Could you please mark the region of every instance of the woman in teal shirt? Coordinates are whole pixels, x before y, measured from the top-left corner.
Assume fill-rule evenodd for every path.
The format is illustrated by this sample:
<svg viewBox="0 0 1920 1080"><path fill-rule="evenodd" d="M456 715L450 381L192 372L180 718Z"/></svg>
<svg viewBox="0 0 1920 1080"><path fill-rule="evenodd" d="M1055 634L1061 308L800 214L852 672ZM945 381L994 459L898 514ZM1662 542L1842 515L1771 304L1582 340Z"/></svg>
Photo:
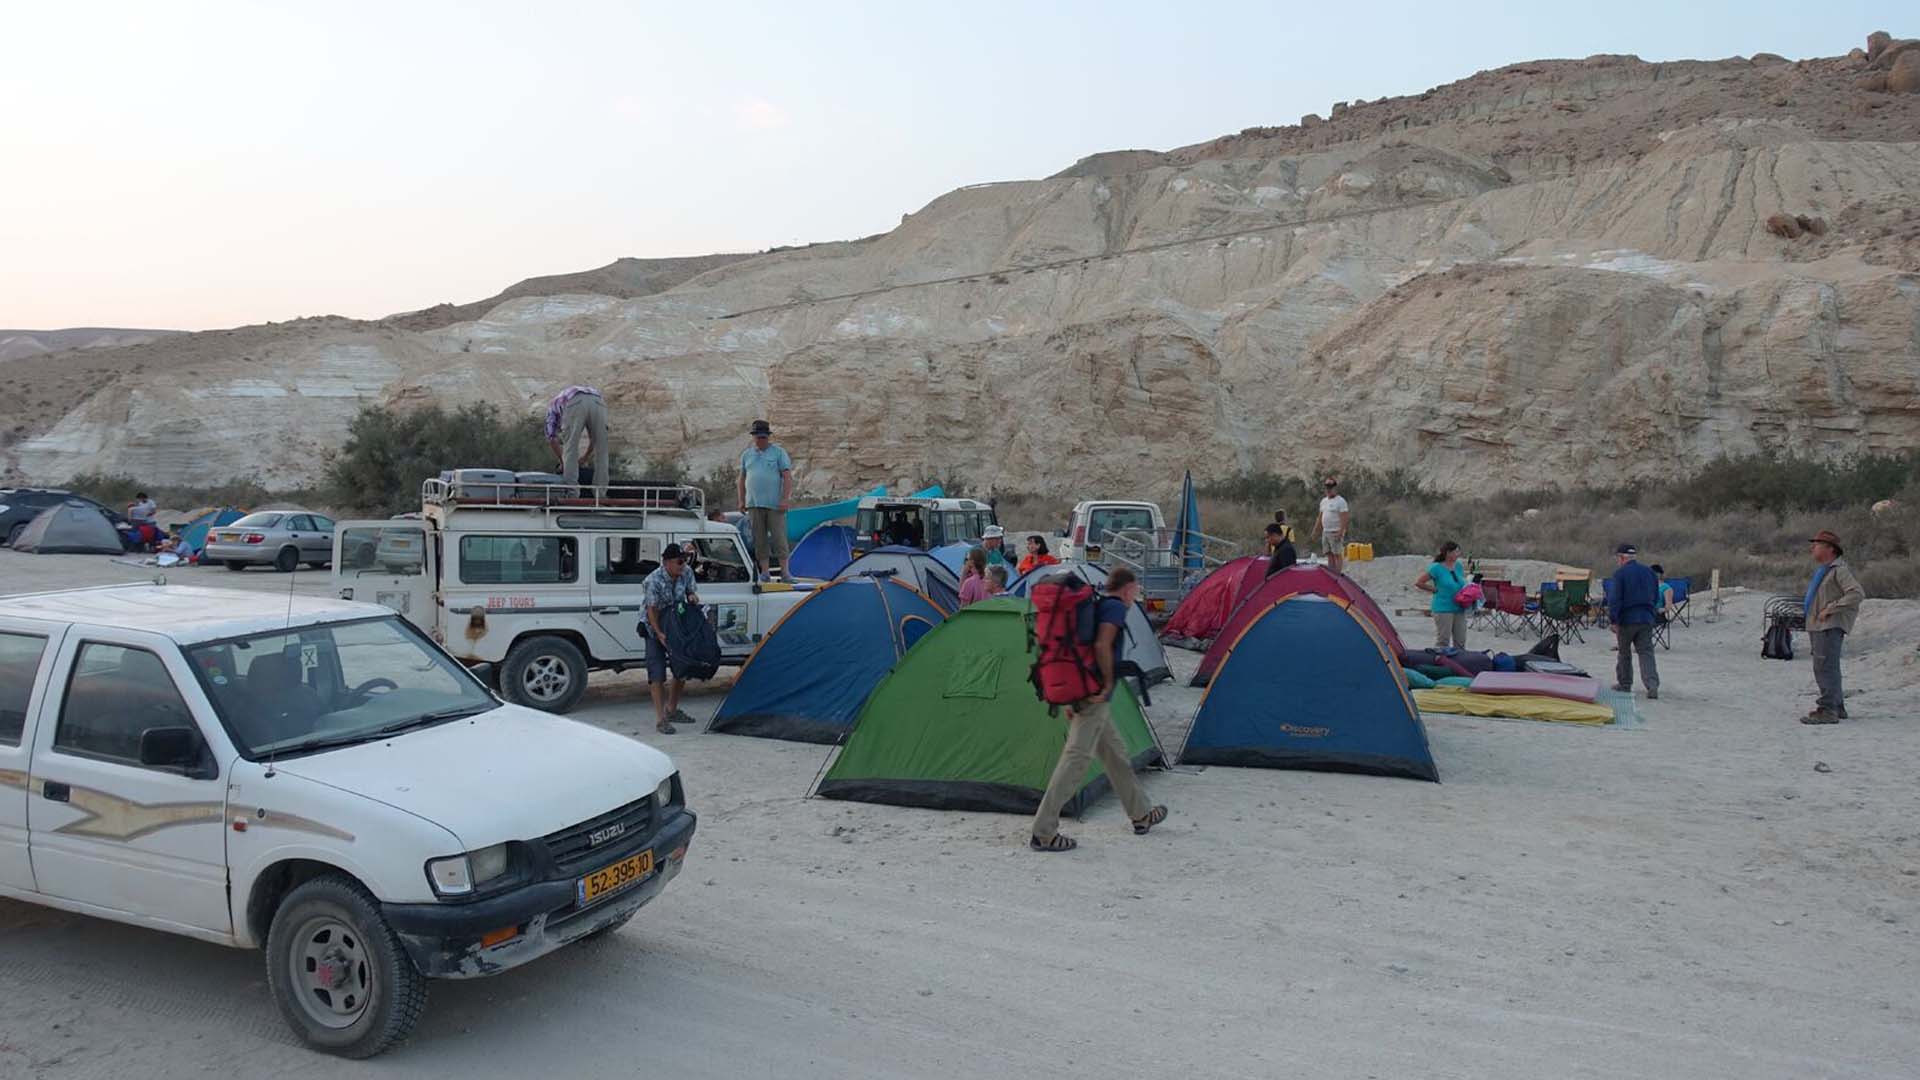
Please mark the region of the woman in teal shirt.
<svg viewBox="0 0 1920 1080"><path fill-rule="evenodd" d="M1436 626L1436 648L1466 648L1467 612L1455 598L1466 586L1464 571L1459 564L1461 547L1453 541L1444 543L1433 561L1414 585L1434 595L1429 608Z"/></svg>

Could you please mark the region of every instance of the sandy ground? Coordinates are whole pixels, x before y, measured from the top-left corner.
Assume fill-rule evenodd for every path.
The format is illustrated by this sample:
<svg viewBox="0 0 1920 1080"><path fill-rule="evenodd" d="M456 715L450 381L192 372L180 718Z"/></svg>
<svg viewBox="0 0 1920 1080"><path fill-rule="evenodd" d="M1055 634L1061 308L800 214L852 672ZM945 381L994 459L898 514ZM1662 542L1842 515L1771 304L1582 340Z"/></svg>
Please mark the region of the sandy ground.
<svg viewBox="0 0 1920 1080"><path fill-rule="evenodd" d="M1912 779L1920 744L1911 688L1920 680L1920 603L1873 603L1856 634L1851 724L1811 729L1793 721L1811 703L1809 664L1760 661L1760 596L1735 598L1721 621L1678 630L1659 702L1639 701L1637 725L1602 729L1432 716L1426 721L1444 783L1222 767L1152 774L1147 784L1174 816L1148 838L1133 838L1112 799L1070 829L1084 845L1067 857L1026 853L1023 820L804 799L824 755L817 747L707 734L654 735L643 719L644 687L628 676L601 681L577 716L665 747L680 764L702 824L685 875L620 934L487 981L439 985L416 1037L384 1058L356 1066L309 1053L294 1042L268 999L259 956L0 900L0 1077L659 1075L673 1077L1183 1076L1188 1077L1912 1077L1920 1073L1920 799ZM142 576L101 560L0 554L0 592ZM1357 571L1387 608L1414 606L1411 563L1388 559ZM1150 714L1162 738L1177 746L1198 694L1161 687ZM172 578L245 588L286 588L285 577L188 570ZM1596 672L1612 664L1604 641L1565 651ZM717 684L687 705L704 717L725 691ZM1424 620L1405 618L1402 630L1419 641ZM294 588L324 593L318 574Z"/></svg>

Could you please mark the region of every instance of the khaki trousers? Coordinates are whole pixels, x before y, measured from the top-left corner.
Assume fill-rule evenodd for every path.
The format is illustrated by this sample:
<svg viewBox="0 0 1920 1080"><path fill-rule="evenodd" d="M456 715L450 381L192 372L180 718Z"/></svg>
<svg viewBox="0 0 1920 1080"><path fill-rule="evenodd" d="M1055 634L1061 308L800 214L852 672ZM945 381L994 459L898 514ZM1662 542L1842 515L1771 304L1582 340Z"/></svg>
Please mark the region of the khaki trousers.
<svg viewBox="0 0 1920 1080"><path fill-rule="evenodd" d="M605 497L610 475L610 467L606 408L602 398L588 394L577 394L563 406L561 422L562 450L562 474L568 487L577 487L579 478L579 443L583 430L592 441L595 495Z"/></svg>
<svg viewBox="0 0 1920 1080"><path fill-rule="evenodd" d="M1034 837L1046 842L1057 834L1061 807L1079 790L1091 760L1097 758L1130 819L1138 819L1150 812L1152 806L1134 773L1124 745L1112 722L1110 701L1094 702L1090 698L1071 707L1066 742L1035 817L1032 832Z"/></svg>

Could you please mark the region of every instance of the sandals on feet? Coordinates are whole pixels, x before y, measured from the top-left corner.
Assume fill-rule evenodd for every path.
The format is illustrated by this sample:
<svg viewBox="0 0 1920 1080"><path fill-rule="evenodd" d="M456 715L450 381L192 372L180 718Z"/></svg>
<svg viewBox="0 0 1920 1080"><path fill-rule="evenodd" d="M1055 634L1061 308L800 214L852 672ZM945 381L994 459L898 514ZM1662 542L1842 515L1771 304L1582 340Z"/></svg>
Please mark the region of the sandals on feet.
<svg viewBox="0 0 1920 1080"><path fill-rule="evenodd" d="M1077 842L1063 834L1057 834L1049 839L1043 840L1036 836L1030 837L1030 849L1035 851L1048 852L1061 852L1070 851L1077 847Z"/></svg>
<svg viewBox="0 0 1920 1080"><path fill-rule="evenodd" d="M676 731L670 719L659 720L656 724L656 732L663 734L675 734Z"/></svg>
<svg viewBox="0 0 1920 1080"><path fill-rule="evenodd" d="M1165 821L1168 815L1168 808L1163 805L1155 805L1145 816L1132 820L1133 830L1136 835L1146 835L1152 827Z"/></svg>

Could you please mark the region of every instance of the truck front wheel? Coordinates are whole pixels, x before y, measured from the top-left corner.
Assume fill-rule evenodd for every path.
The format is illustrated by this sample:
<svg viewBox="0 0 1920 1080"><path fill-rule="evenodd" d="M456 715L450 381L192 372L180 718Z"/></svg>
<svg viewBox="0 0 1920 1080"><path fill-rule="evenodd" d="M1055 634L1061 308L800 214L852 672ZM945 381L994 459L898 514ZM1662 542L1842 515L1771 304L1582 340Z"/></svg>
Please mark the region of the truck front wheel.
<svg viewBox="0 0 1920 1080"><path fill-rule="evenodd" d="M501 693L512 703L558 714L567 712L576 704L586 686L587 662L579 649L565 638L544 635L526 639L516 644L506 656L499 675Z"/></svg>
<svg viewBox="0 0 1920 1080"><path fill-rule="evenodd" d="M371 1058L408 1037L426 1005L426 983L370 896L354 882L339 875L326 875L304 882L285 897L274 915L265 950L268 980L274 998L285 1019L308 1045L349 1058Z"/></svg>

